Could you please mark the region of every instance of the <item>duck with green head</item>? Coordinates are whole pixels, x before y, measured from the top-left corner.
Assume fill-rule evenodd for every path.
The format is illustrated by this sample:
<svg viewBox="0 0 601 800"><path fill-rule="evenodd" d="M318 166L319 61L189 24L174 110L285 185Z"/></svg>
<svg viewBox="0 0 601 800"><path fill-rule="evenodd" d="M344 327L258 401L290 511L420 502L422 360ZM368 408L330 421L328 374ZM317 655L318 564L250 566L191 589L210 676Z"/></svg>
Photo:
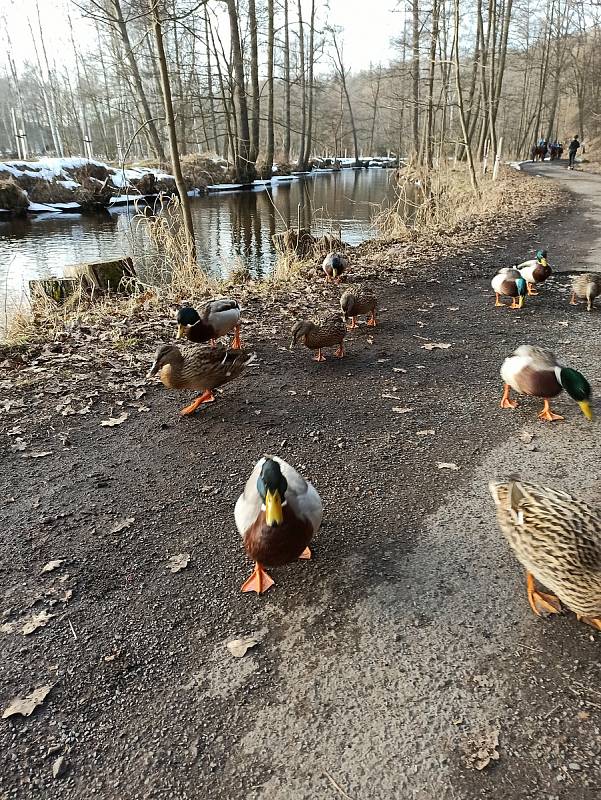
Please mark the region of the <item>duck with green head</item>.
<svg viewBox="0 0 601 800"><path fill-rule="evenodd" d="M504 393L500 404L501 408L517 408L518 402L510 399L511 388L522 394L542 398L545 406L538 416L542 421L563 420L562 416L553 413L550 408L549 399L555 397L565 390L570 397L576 401L587 419L592 420L593 416L591 405L592 389L586 378L577 370L561 365L551 351L534 346L522 345L515 352L503 362L500 373L504 383Z"/></svg>
<svg viewBox="0 0 601 800"><path fill-rule="evenodd" d="M517 268L501 268L491 281L491 285L495 293L495 306L499 307L505 304L500 301L501 296L512 298L512 304L508 307L512 309L521 309L527 292L527 285L525 279L522 278Z"/></svg>
<svg viewBox="0 0 601 800"><path fill-rule="evenodd" d="M548 250L540 249L537 250L534 258L521 263L517 266L517 270L527 283L527 291L528 295L534 296L539 293L534 289L535 285L543 283L552 273L551 268L547 260Z"/></svg>

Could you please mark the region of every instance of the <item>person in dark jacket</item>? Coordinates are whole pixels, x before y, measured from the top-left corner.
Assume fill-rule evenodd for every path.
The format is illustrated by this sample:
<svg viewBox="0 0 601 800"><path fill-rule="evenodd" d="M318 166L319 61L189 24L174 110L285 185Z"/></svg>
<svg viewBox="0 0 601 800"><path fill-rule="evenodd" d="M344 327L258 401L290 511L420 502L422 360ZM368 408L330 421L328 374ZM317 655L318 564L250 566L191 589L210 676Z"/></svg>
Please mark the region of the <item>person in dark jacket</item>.
<svg viewBox="0 0 601 800"><path fill-rule="evenodd" d="M576 155L578 150L581 146L577 133L569 144L568 150L569 152L569 160L568 169L573 169L574 167Z"/></svg>

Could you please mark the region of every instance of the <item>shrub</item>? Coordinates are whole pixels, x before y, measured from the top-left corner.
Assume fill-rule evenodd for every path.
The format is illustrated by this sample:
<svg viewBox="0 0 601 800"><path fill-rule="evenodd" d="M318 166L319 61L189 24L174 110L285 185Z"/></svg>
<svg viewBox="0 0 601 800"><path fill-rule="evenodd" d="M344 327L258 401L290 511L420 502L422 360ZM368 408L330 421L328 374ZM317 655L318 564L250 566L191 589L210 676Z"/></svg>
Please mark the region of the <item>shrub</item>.
<svg viewBox="0 0 601 800"><path fill-rule="evenodd" d="M27 193L16 184L11 178L7 180L0 180L0 208L18 213L24 213L29 205L29 201Z"/></svg>

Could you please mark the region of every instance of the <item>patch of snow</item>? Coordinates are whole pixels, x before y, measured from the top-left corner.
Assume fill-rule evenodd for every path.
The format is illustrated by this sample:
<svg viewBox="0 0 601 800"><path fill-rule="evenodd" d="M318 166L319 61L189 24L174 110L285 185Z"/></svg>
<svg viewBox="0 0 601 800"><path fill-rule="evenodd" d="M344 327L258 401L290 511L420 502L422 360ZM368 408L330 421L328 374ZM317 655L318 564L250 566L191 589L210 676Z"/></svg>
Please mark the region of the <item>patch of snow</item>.
<svg viewBox="0 0 601 800"><path fill-rule="evenodd" d="M139 201L143 197L138 194L136 195L121 195L111 198L108 205L122 205Z"/></svg>
<svg viewBox="0 0 601 800"><path fill-rule="evenodd" d="M52 203L52 207L59 209L79 209L83 206L76 202L64 202L62 203Z"/></svg>
<svg viewBox="0 0 601 800"><path fill-rule="evenodd" d="M207 191L211 192L218 191L235 190L242 189L243 184L237 183L231 183L229 184L224 184L210 185L206 187Z"/></svg>
<svg viewBox="0 0 601 800"><path fill-rule="evenodd" d="M35 203L30 201L28 211L38 213L47 212L49 213L57 211L56 207L52 205Z"/></svg>
<svg viewBox="0 0 601 800"><path fill-rule="evenodd" d="M78 182L68 179L70 180L61 180L57 182L61 184L61 185L68 189L76 189L80 187L80 185Z"/></svg>

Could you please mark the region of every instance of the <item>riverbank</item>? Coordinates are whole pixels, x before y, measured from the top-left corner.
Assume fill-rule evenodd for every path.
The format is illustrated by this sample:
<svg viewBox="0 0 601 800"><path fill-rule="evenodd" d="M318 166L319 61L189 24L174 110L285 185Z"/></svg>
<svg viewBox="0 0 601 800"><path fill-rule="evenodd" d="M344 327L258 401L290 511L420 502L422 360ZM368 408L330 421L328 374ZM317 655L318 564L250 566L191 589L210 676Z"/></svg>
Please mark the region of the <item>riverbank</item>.
<svg viewBox="0 0 601 800"><path fill-rule="evenodd" d="M4 353L0 379L1 494L5 498L2 549L5 671L1 707L43 685L52 688L31 717L10 717L0 728L2 790L23 800L120 796L177 797L181 800L304 800L375 795L385 797L525 800L545 790L558 797L591 800L597 796L598 634L569 615L539 620L529 611L520 570L498 532L486 481L515 470L572 491L594 489L601 452L589 425L567 398L558 400L567 422L548 426L536 421L536 404L525 402L514 413L498 409L501 361L524 340L545 344L587 375L598 394L598 348L590 334L593 317L567 303L568 276L557 273L520 313L494 308L490 274L546 246L553 265L563 269L592 247L592 226L578 227L582 209L552 184L517 174L507 186L514 212L458 232L462 249L453 255L439 235L355 252L352 272L371 279L380 298L380 327L348 333L346 359L316 364L305 349L288 350L290 327L299 315L337 305L339 290L305 274L288 283L233 288L244 299L243 339L257 353L259 371L227 386L214 403L190 420L178 417L183 398L143 379L156 343L174 336L173 309L141 305L133 314L72 323L49 340ZM313 480L324 500L325 526L314 543L314 561L273 571L277 586L260 599L238 593L249 568L233 525L233 505L256 459L265 451L280 454ZM258 632L259 645L235 660L225 642ZM32 616L45 621L27 637L14 624ZM188 552L189 566L174 575L167 559ZM62 777L52 778L52 763L64 756Z"/></svg>
<svg viewBox="0 0 601 800"><path fill-rule="evenodd" d="M15 161L0 162L0 217L10 215L61 213L89 213L142 201L149 201L161 194L172 196L177 194L175 180L170 171L170 165L149 161L125 165L113 165L85 158L45 158L33 162ZM215 192L264 189L273 184L295 180L299 176L328 173L355 166L353 159L314 159L307 172L295 173L289 164L274 165L272 176L260 178L248 184L234 182L228 162L218 156L190 154L181 158L181 166L185 184L191 196ZM360 161L360 169L371 166L383 168L390 167L396 162L390 158L370 158Z"/></svg>

